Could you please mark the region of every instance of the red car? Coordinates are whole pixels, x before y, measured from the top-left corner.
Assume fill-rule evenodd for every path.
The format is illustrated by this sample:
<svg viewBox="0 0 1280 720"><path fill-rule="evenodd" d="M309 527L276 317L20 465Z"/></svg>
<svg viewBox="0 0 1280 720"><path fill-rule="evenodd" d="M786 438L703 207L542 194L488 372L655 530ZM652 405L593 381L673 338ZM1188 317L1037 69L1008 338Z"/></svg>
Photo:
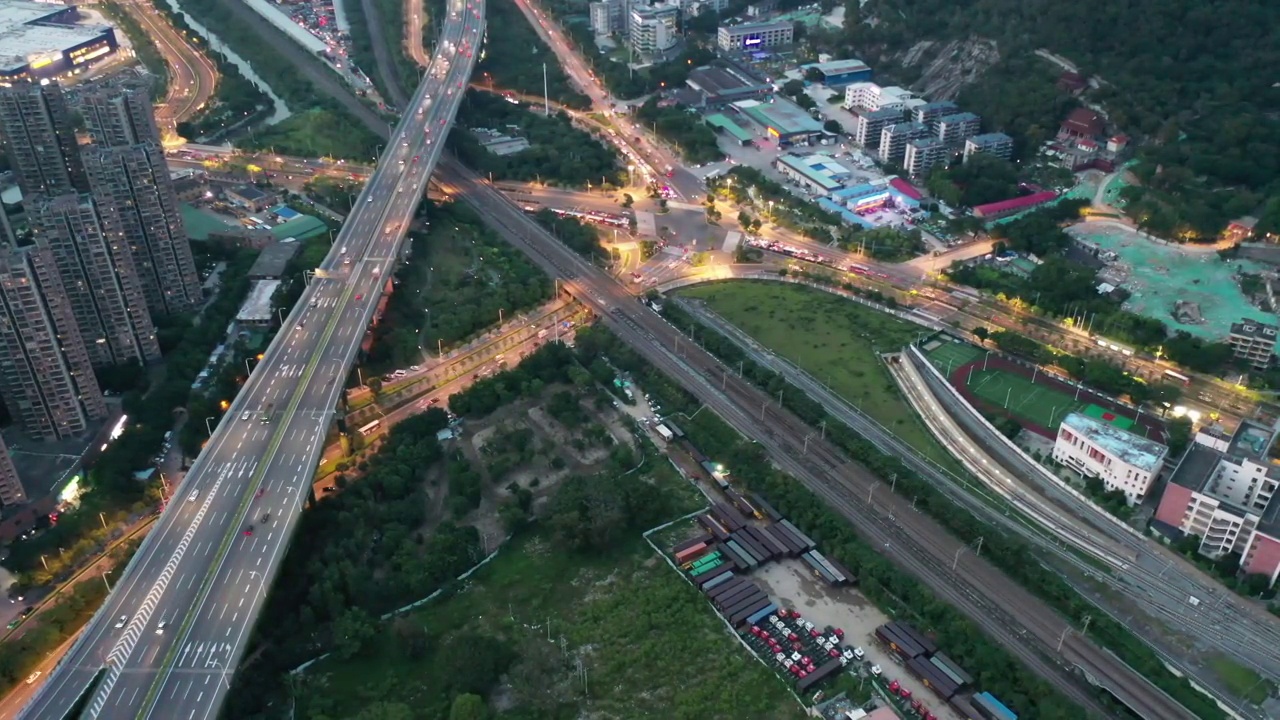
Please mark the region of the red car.
<svg viewBox="0 0 1280 720"><path fill-rule="evenodd" d="M364 294L360 293L355 296L355 300L358 301L362 300Z"/></svg>
<svg viewBox="0 0 1280 720"><path fill-rule="evenodd" d="M243 534L246 536L253 536L253 526L251 525L244 529Z"/></svg>

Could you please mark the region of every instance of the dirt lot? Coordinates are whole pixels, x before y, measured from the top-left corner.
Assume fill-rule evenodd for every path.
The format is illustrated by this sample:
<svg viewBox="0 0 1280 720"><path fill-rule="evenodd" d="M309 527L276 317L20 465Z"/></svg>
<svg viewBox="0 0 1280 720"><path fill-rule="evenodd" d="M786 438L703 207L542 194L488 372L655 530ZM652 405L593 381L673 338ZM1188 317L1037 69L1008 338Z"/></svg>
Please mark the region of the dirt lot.
<svg viewBox="0 0 1280 720"><path fill-rule="evenodd" d="M815 579L800 559L785 559L766 565L750 575L773 600L786 607L799 610L805 618L819 626L830 625L844 629L847 643L862 647L870 662L880 665L886 677L898 680L910 690L914 697L925 701L930 710L942 720L961 720L959 716L905 670L890 653L877 644L874 637L875 628L891 619L852 588L833 588Z"/></svg>

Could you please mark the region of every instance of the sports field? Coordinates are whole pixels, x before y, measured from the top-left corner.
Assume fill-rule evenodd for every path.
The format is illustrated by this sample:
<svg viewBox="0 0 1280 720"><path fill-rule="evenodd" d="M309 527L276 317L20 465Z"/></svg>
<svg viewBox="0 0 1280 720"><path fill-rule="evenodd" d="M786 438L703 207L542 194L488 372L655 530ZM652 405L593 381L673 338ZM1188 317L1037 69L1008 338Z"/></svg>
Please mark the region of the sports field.
<svg viewBox="0 0 1280 720"><path fill-rule="evenodd" d="M924 350L927 357L934 366L945 375L949 376L953 370L981 358L985 352L971 344L954 341L944 335L940 335L925 344Z"/></svg>
<svg viewBox="0 0 1280 720"><path fill-rule="evenodd" d="M1090 402L1074 400L1072 395L1063 393L1045 384L1032 382L1028 377L993 368L983 371L980 366L974 365L971 372L966 372L964 378L970 392L989 405L1006 410L1017 420L1031 423L1055 431L1063 418L1073 412L1083 412Z"/></svg>

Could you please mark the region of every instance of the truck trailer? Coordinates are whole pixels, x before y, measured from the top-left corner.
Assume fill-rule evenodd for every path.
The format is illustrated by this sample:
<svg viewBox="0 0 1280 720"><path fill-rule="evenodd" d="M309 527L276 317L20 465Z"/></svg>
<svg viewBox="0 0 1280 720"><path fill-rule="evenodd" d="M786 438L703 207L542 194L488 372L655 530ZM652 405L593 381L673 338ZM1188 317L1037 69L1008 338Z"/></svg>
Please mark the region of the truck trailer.
<svg viewBox="0 0 1280 720"><path fill-rule="evenodd" d="M735 627L739 627L745 623L747 619L769 605L770 601L767 596L763 596L755 603L734 611L732 615L728 618L731 625Z"/></svg>
<svg viewBox="0 0 1280 720"><path fill-rule="evenodd" d="M898 621L892 621L889 625L894 625L902 634L909 637L922 647L926 656L931 656L935 654L938 649L936 644L917 629L909 623Z"/></svg>
<svg viewBox="0 0 1280 720"><path fill-rule="evenodd" d="M711 578L700 584L700 589L705 593L733 580L737 575L730 571Z"/></svg>
<svg viewBox="0 0 1280 720"><path fill-rule="evenodd" d="M747 618L746 623L748 625L757 625L771 614L775 612L778 608L775 603L770 603L769 605Z"/></svg>
<svg viewBox="0 0 1280 720"><path fill-rule="evenodd" d="M799 680L796 685L797 693L803 695L817 686L840 672L844 666L839 659L832 659L817 668L814 672Z"/></svg>
<svg viewBox="0 0 1280 720"><path fill-rule="evenodd" d="M911 638L900 633L893 623L888 623L877 628L875 632L877 639L889 649L906 661L926 654L923 648Z"/></svg>
<svg viewBox="0 0 1280 720"><path fill-rule="evenodd" d="M806 535L799 530L795 525L785 518L778 522L783 527L789 532L801 543L801 547L805 550L810 550L816 547L816 543Z"/></svg>
<svg viewBox="0 0 1280 720"><path fill-rule="evenodd" d="M672 548L672 552L677 554L684 550L697 545L701 543L706 544L710 543L714 538L708 533L703 533L695 537L677 544Z"/></svg>
<svg viewBox="0 0 1280 720"><path fill-rule="evenodd" d="M941 700L948 701L957 693L960 688L953 680L934 665L926 657L920 656L906 662L907 670L936 694Z"/></svg>
<svg viewBox="0 0 1280 720"><path fill-rule="evenodd" d="M761 509L774 523L782 519L782 515L775 510L767 501L757 493L752 492L750 496L757 508Z"/></svg>
<svg viewBox="0 0 1280 720"><path fill-rule="evenodd" d="M736 568L730 563L723 563L718 566L708 571L700 573L691 577L694 584L700 588L722 576L732 574Z"/></svg>

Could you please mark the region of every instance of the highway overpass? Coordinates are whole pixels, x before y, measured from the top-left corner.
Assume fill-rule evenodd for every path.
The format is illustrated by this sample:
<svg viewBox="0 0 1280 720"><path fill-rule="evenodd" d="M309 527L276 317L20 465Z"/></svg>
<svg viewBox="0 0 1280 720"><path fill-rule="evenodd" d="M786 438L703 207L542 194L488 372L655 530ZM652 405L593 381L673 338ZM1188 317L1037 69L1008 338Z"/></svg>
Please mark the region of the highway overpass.
<svg viewBox="0 0 1280 720"><path fill-rule="evenodd" d="M323 265L325 278L312 281L153 529L103 606L19 717L35 720L63 719L98 677L87 704L87 718L205 719L216 717L272 581L280 567L311 486L311 480L342 387L440 153L484 39L484 0L450 0L437 53Z"/></svg>

